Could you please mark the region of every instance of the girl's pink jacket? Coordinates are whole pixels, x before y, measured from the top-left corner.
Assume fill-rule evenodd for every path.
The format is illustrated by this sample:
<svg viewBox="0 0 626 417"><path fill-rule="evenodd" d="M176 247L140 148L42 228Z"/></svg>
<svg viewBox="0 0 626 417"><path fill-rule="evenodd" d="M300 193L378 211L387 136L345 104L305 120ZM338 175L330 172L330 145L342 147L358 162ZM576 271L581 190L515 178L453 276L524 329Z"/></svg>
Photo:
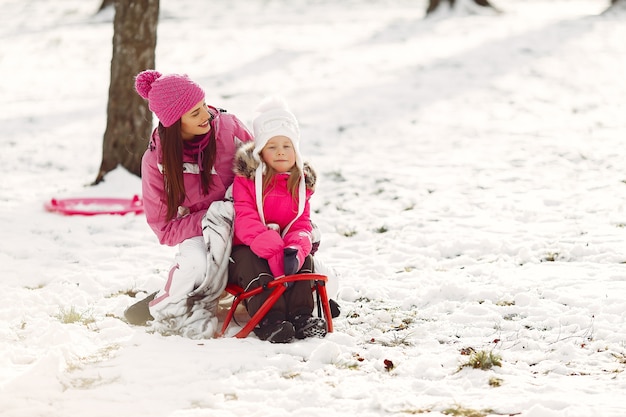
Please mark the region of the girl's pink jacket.
<svg viewBox="0 0 626 417"><path fill-rule="evenodd" d="M207 195L202 193L197 155L190 155L187 151L183 157L184 167L184 182L186 198L182 206L189 209L189 214L167 221L165 217L167 204L161 163L162 159L160 139L156 128L153 133L148 148L142 157L142 195L145 213L148 223L157 236L161 244L174 246L189 238L202 235L201 219L212 202L222 200L228 187L232 184L234 176L233 167L234 157L238 147L242 142L248 142L252 140L252 135L240 120L230 114L216 111L212 123L212 128L215 132L216 144L216 158L213 170L212 184Z"/></svg>
<svg viewBox="0 0 626 417"><path fill-rule="evenodd" d="M235 164L235 177L233 185L233 194L235 213L234 234L233 245L247 245L258 256L267 260L274 277L284 276L284 247L295 247L298 251L299 269L312 248L310 212L309 200L313 193L316 180L316 175L312 168L305 162L304 166L306 189L306 200L303 213L291 226L283 238L278 231L269 229L261 220L257 209L254 176L258 163L251 155L255 145L251 143L241 147L237 154ZM281 231L293 220L298 211L298 202L293 199L287 188L287 181L290 174L277 174L265 195L263 206L265 219L268 224L273 223L278 225Z"/></svg>

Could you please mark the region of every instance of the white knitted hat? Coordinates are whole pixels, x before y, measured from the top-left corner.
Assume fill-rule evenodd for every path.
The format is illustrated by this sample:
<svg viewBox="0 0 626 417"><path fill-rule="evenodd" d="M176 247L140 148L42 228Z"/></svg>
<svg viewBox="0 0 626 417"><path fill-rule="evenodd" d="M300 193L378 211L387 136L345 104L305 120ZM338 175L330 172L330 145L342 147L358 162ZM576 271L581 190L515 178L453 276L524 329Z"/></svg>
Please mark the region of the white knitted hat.
<svg viewBox="0 0 626 417"><path fill-rule="evenodd" d="M260 153L270 139L276 136L285 136L292 140L296 156L296 164L302 171L303 163L299 150L300 132L298 122L294 114L289 111L286 101L282 97L276 96L270 96L262 101L256 108L257 115L253 122L253 129L255 141L255 148L253 154L260 161Z"/></svg>

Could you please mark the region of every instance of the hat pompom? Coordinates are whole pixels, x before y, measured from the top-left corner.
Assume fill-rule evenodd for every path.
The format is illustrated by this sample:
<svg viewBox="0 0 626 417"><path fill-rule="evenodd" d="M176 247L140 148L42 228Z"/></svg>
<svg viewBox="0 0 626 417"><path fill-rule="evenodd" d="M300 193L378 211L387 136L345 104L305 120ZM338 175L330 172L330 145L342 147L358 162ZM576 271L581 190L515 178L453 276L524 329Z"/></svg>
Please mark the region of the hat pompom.
<svg viewBox="0 0 626 417"><path fill-rule="evenodd" d="M286 100L280 96L274 95L266 98L261 101L256 108L256 112L261 113L273 110L289 110Z"/></svg>
<svg viewBox="0 0 626 417"><path fill-rule="evenodd" d="M162 74L155 70L147 70L138 74L135 79L135 88L137 92L142 98L147 99L152 87L153 82L162 76Z"/></svg>

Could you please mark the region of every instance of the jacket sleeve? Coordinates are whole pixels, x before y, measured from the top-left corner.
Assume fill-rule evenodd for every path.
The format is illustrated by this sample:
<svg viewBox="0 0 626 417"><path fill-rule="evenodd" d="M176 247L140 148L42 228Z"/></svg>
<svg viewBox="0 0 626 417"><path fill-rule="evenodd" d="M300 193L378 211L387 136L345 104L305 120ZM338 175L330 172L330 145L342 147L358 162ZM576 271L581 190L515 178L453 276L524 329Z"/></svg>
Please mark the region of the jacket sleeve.
<svg viewBox="0 0 626 417"><path fill-rule="evenodd" d="M312 227L310 219L310 205L309 200L313 192L308 191L304 209L302 214L289 229L283 239L285 247L295 247L298 251L297 256L299 263L298 270L302 267L305 259L311 252L312 246Z"/></svg>
<svg viewBox="0 0 626 417"><path fill-rule="evenodd" d="M253 140L253 136L250 132L245 126L238 118L234 117L235 122L234 125L234 136L242 142L248 142Z"/></svg>
<svg viewBox="0 0 626 417"><path fill-rule="evenodd" d="M235 235L242 243L250 247L253 252L258 256L268 260L279 253L282 255L284 244L283 240L278 232L267 228L261 220L257 209L254 188L254 181L244 178L240 176L236 176L233 183L233 194L235 213Z"/></svg>
<svg viewBox="0 0 626 417"><path fill-rule="evenodd" d="M169 221L166 220L167 203L166 200L163 180L163 176L158 168L154 151L148 150L142 160L142 195L147 222L158 238L160 243L169 246L174 246L189 238L202 235L201 221L204 211L200 211L189 214L183 217L175 218Z"/></svg>

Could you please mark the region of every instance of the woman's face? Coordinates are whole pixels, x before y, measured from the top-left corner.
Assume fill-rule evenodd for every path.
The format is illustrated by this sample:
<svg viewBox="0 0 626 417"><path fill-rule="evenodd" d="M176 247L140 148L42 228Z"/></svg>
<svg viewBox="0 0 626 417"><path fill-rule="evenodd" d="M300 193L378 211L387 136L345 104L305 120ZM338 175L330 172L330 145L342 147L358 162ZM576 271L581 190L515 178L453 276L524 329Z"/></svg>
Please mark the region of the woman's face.
<svg viewBox="0 0 626 417"><path fill-rule="evenodd" d="M211 116L204 100L203 100L198 103L181 117L181 135L183 140L190 140L199 135L204 135L209 132L210 128L211 128L209 122Z"/></svg>
<svg viewBox="0 0 626 417"><path fill-rule="evenodd" d="M295 165L296 159L295 149L294 148L291 139L285 136L275 136L268 140L268 141L262 150L260 155L264 162L279 173L284 173L289 171Z"/></svg>

